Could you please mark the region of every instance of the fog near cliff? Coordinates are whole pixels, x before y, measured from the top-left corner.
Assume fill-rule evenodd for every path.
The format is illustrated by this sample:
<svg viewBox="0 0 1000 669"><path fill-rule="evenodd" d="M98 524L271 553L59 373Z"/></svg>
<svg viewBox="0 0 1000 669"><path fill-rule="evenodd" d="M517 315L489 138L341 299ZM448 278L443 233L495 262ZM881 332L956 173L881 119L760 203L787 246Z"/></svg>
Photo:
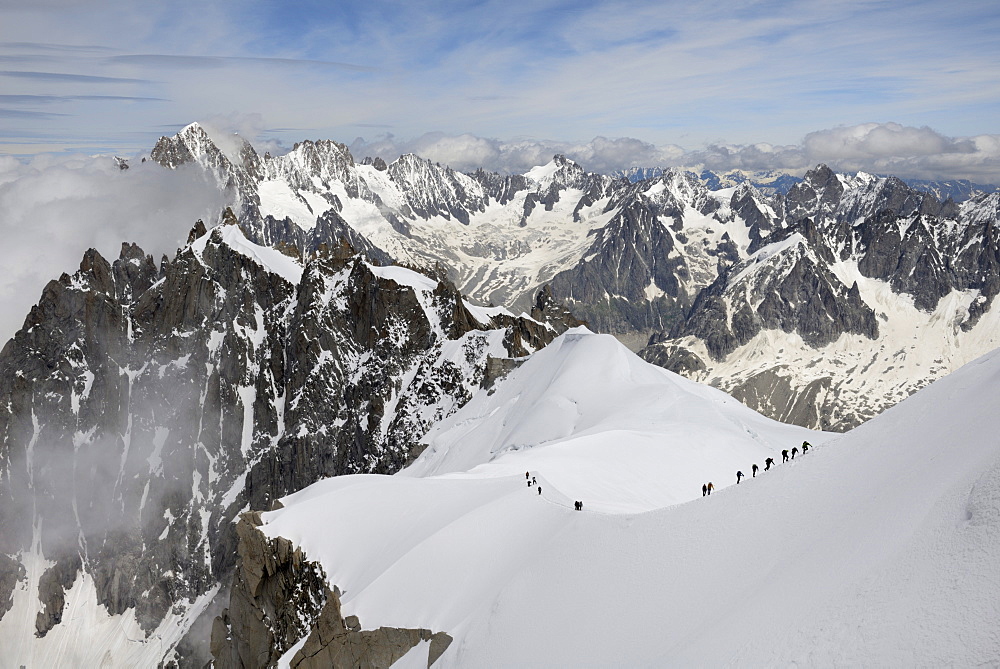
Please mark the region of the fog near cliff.
<svg viewBox="0 0 1000 669"><path fill-rule="evenodd" d="M110 261L117 259L122 242L135 242L158 262L163 253L172 256L196 220L214 221L223 205L223 194L201 168L184 166L170 171L153 162L133 160L129 170L120 170L112 157L39 155L27 163L10 157L0 157L0 263L4 271L0 275L0 346L15 334L48 281L76 270L85 251L93 246Z"/></svg>

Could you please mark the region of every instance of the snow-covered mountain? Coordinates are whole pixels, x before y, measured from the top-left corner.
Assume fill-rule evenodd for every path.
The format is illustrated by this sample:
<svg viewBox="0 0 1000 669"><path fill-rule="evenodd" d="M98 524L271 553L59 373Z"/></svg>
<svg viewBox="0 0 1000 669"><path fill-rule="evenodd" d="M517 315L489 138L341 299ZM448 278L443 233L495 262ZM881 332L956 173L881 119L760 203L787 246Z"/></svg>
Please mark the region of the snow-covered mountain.
<svg viewBox="0 0 1000 669"><path fill-rule="evenodd" d="M241 552L240 611L227 611L216 631L219 666L230 666L270 632L252 612L268 606L274 620L308 611L307 622L270 649L278 666L305 667L348 656L360 662L377 655L401 667L532 666L979 666L1000 658L996 611L1000 593L995 564L1000 551L1000 447L994 436L1000 429L994 398L1000 379L1000 354L983 357L843 436L817 435L809 452L734 485L733 471L810 434L759 417L725 396L642 364L610 339L574 330L535 355L489 395L480 395L428 434L429 447L410 468L395 476L350 476L322 481L282 500L281 510L244 516ZM273 558L275 567L261 574L259 549L280 546L310 573L314 599L275 597L293 567L291 558ZM704 499L696 491L707 478L729 485ZM244 643L238 629L255 633ZM525 470L538 486L525 484Z"/></svg>
<svg viewBox="0 0 1000 669"><path fill-rule="evenodd" d="M527 310L541 286L551 284L554 297L598 329L643 341L652 332L662 329L689 306L696 292L717 276L718 242L730 226L735 232L748 226L734 222L727 202L708 196L708 190L692 174L672 173L634 187L625 180L585 172L581 166L561 156L522 175L504 176L480 171L466 175L408 154L389 164L368 160L356 162L345 146L328 141L298 143L286 156L259 158L248 149L229 160L214 146L205 131L194 123L172 138L162 138L151 155L167 167L196 160L217 173L220 186L233 192L242 222L255 243L296 247L305 258L324 242L324 229L333 227L358 247L367 242L370 254L380 254L402 264L427 267L440 264L463 293L482 304L504 305L516 311ZM684 269L696 264L697 276L689 279Z"/></svg>
<svg viewBox="0 0 1000 669"><path fill-rule="evenodd" d="M592 174L561 156L522 175L506 176L479 171L466 175L408 154L391 164L369 160L357 163L343 144L303 141L285 156L259 158L248 145L227 159L201 128L193 124L173 138L162 138L152 155L167 166L199 159L242 204L241 220L254 242L292 249L306 258L335 235L372 257L420 267L440 266L471 300L525 311L543 286L596 331L613 333L636 351L644 347L646 359L725 389L767 415L813 427L843 431L998 345L993 333L993 297L997 291L998 194L979 193L961 204L909 187L897 178L838 174L821 165L799 181L783 173L661 171L638 182Z"/></svg>
<svg viewBox="0 0 1000 669"><path fill-rule="evenodd" d="M711 190L718 190L732 188L745 183L753 186L760 192L768 196L785 195L796 184L800 182L801 178L783 170L774 170L752 171L736 169L722 172L699 167L674 166L670 168L658 167L635 167L615 172L613 176L625 178L632 183L656 178L670 172L692 172Z"/></svg>
<svg viewBox="0 0 1000 669"><path fill-rule="evenodd" d="M1000 198L993 193L957 205L911 189L897 179L864 175L845 177L820 166L784 198L785 216L767 235L749 244L750 255L725 270L701 293L683 323L654 338L642 354L645 358L724 388L749 405L779 419L810 426L841 430L857 425L920 388L1000 344L995 296L1000 290L1000 232L997 225Z"/></svg>
<svg viewBox="0 0 1000 669"><path fill-rule="evenodd" d="M911 178L902 180L912 188L932 194L937 199L942 201L950 199L956 202L961 202L984 195L1000 191L1000 186L992 184L978 184L965 179L947 180L932 180Z"/></svg>
<svg viewBox="0 0 1000 669"><path fill-rule="evenodd" d="M427 446L415 463L395 476L347 476L325 481L281 501L288 513L264 514L263 539L251 526L258 516L244 517L241 574L233 587L243 605L224 613L212 639L220 666L238 666L269 648L270 660L297 666L308 657L339 657L339 644L303 628L289 636L287 628L260 622L258 611L275 611L283 619L319 617L328 605L344 616L358 615L364 629L389 628L427 631L424 637L445 633L462 648L464 621L475 620L475 611L489 607L503 581L529 566L535 549L544 551L550 535L559 534L578 499L589 513L601 518L640 514L700 497L701 484L712 481L719 490L733 484L737 469L751 477L751 466L809 439L819 444L828 435L777 423L744 407L725 394L646 363L612 337L579 328L567 332L528 359L488 393L481 393L456 413L440 422L421 440ZM291 540L309 560L319 560L327 579L296 617L266 593L283 592L284 574L249 588L255 554L280 537ZM350 517L334 510L356 508ZM422 570L419 579L413 580L413 568Z"/></svg>
<svg viewBox="0 0 1000 669"><path fill-rule="evenodd" d="M213 602L232 571L238 539L232 520L243 510L269 508L273 500L329 475L398 471L428 427L463 405L518 358L542 347L572 322L545 293L531 317L467 303L449 281L397 266L383 266L334 237L307 262L249 240L229 209L220 225L208 232L200 221L177 256L157 264L134 245L123 244L120 258L110 263L91 249L77 272L50 283L18 334L0 352L0 570L0 640L6 664L32 666L151 666L177 657L186 666L205 662Z"/></svg>

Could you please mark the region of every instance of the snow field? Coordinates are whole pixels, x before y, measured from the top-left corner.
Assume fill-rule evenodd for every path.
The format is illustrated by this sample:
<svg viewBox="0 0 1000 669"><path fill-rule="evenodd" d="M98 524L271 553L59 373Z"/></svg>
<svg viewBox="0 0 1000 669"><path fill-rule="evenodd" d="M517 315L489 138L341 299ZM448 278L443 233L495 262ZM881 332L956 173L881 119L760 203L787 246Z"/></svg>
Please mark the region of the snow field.
<svg viewBox="0 0 1000 669"><path fill-rule="evenodd" d="M816 446L807 454L706 498L639 512L574 512L557 477L606 477L584 436L576 464L556 452L571 442L539 443L516 453L519 474L497 475L515 467L513 456L497 456L470 431L420 458L409 475L350 477L321 482L284 500L287 508L265 515L265 533L290 537L344 590L344 613L359 615L366 630L388 624L449 632L456 639L435 666L605 667L610 666L962 666L995 664L1000 658L1000 443L1000 421L992 391L1000 382L1000 352L974 362L850 433ZM612 474L603 485L638 506L633 486ZM533 454L544 496L527 487L523 477ZM731 401L715 409L724 423L748 411ZM638 471L653 451L641 448L627 452ZM519 387L514 372L493 395L498 401L506 386ZM416 479L413 474L434 472L433 462L450 473ZM608 450L624 438L612 431L603 444ZM478 455L455 459L448 452L469 448ZM692 427L704 419L691 409ZM484 435L498 430L484 421ZM457 469L480 459L469 471ZM615 408L628 407L627 396Z"/></svg>

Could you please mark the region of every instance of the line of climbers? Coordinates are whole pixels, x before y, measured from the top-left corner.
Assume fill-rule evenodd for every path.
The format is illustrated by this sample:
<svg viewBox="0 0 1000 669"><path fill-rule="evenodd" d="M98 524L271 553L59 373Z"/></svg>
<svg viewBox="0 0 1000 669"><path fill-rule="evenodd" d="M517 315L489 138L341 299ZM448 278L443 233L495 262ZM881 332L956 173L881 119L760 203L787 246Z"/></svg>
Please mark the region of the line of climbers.
<svg viewBox="0 0 1000 669"><path fill-rule="evenodd" d="M528 487L538 485L538 494L541 495L542 494L542 490L541 486L537 484L536 478L530 475L530 472L526 472L526 482ZM583 507L583 501L575 501L574 506L575 510L582 511Z"/></svg>
<svg viewBox="0 0 1000 669"><path fill-rule="evenodd" d="M790 451L784 448L781 452L783 463L794 459L799 452L798 447L793 447ZM530 487L538 485L538 494L542 495L542 490L541 486L537 484L536 478L531 476L529 471L525 473L527 486ZM715 485L711 482L702 485L702 491L703 497L711 495ZM764 471L768 471L774 463L773 458L769 457L765 459ZM803 455L807 452L811 445L808 441L803 441L801 451ZM583 507L583 501L574 501L574 510L581 511ZM739 469L736 473L736 481L738 485L745 476ZM752 466L752 476L755 478L759 468L755 462Z"/></svg>
<svg viewBox="0 0 1000 669"><path fill-rule="evenodd" d="M781 452L783 463L794 459L799 452L798 447L793 447L790 451L784 448ZM710 495L714 487L711 481L706 484L703 484L702 489L703 497ZM774 463L773 458L769 457L765 459L764 471L768 471ZM803 455L807 452L811 445L808 441L803 441L801 451ZM745 475L739 469L736 473L736 481L738 485ZM752 466L752 474L755 478L759 468L755 462Z"/></svg>

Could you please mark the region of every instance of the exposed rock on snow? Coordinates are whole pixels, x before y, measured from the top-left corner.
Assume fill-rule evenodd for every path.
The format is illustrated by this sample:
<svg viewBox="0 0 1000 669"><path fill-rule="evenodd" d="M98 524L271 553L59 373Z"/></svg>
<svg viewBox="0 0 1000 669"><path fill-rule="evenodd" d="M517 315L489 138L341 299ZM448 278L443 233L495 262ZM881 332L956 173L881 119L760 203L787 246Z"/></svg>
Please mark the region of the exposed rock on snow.
<svg viewBox="0 0 1000 669"><path fill-rule="evenodd" d="M129 660L148 665L171 658L176 639L161 647L159 629L166 624L188 630L233 568L237 539L232 521L243 509L269 509L273 500L329 475L398 470L423 432L481 391L488 360L523 356L549 343L557 328L537 319L467 304L450 282L397 266L377 266L342 242L303 261L249 240L230 211L211 232L195 225L190 244L160 266L132 244L112 263L91 249L76 274L51 282L21 329L0 354L0 431L4 445L0 462L0 554L0 639L22 634L27 620L43 639L20 641L12 661L30 665L56 664L66 635L49 644L47 638L68 620L111 620L110 616L135 617L141 638L129 643L124 626L92 644L94 652L116 643L137 645ZM97 664L85 644L74 650L74 662ZM537 312L558 322L567 316L551 307ZM91 588L90 598L68 592Z"/></svg>
<svg viewBox="0 0 1000 669"><path fill-rule="evenodd" d="M913 187L900 180L867 174L839 175L822 164L799 180L777 173L695 173L681 169L632 172L617 179L590 173L561 155L523 175L461 174L408 154L379 170L371 160L357 164L345 146L332 142L302 142L286 156L261 161L248 154L226 158L195 125L159 143L156 154L164 165L200 160L237 199L248 236L260 244L287 246L303 258L342 239L381 265L393 260L418 267L441 263L456 286L479 302L525 311L542 285L596 331L613 333L635 350L651 345L643 356L716 384L753 402L778 374L794 399L753 405L760 410L828 429L847 429L991 348L981 335L926 334L925 323L895 317L910 305L935 319L942 301L964 305L943 317L968 333L992 309L994 296L1000 291L996 194L970 190L962 204L933 195L951 187ZM868 350L897 348L897 340L918 336L918 350L886 365L871 365L860 352L842 366L830 347L855 334L869 339ZM760 338L784 341L784 359L742 364L739 352ZM868 392L853 392L842 372L853 367L855 376ZM881 390L876 377L888 375L900 380ZM684 354L658 352L658 346Z"/></svg>
<svg viewBox="0 0 1000 669"><path fill-rule="evenodd" d="M429 642L426 666L431 666L452 641L447 634L421 629L380 628L364 631L357 616L342 617L339 590L329 588L321 566L307 560L300 550L281 537L270 539L257 529L261 524L259 512L248 512L241 517L237 530L239 537L239 565L235 574L228 609L215 619L212 636L213 665L220 668L237 667L275 666L286 655L292 656L282 665L297 669L336 667L389 667L422 642Z"/></svg>

